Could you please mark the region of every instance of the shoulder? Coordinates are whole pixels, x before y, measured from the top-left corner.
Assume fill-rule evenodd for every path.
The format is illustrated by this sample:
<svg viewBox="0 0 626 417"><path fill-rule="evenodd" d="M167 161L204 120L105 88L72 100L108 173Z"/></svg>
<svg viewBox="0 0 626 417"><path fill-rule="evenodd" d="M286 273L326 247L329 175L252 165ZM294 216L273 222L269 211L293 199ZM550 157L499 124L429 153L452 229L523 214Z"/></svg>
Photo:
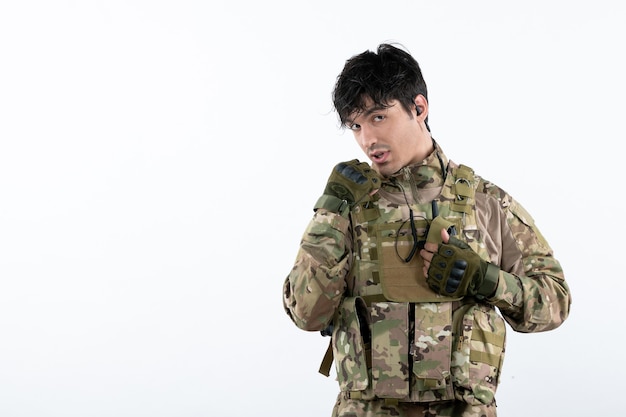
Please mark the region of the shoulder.
<svg viewBox="0 0 626 417"><path fill-rule="evenodd" d="M475 174L476 181L477 182L476 195L477 199L482 198L489 204L497 205L502 211L506 213L509 220L515 219L527 226L534 227L535 221L527 210L505 190L491 181Z"/></svg>
<svg viewBox="0 0 626 417"><path fill-rule="evenodd" d="M480 176L476 176L477 182L477 186L476 190L477 194L484 195L485 198L494 200L504 209L508 209L512 205L513 199L509 193L502 188L491 181Z"/></svg>

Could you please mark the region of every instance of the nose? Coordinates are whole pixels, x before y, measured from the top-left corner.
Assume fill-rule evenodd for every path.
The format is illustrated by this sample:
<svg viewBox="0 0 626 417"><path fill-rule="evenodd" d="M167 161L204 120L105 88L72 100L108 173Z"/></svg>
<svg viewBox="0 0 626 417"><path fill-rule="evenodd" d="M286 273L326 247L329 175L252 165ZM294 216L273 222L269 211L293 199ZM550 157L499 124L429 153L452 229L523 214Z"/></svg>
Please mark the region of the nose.
<svg viewBox="0 0 626 417"><path fill-rule="evenodd" d="M376 142L376 137L372 129L371 129L366 125L361 125L361 126L358 132L355 132L356 138L362 149L366 150L373 146Z"/></svg>

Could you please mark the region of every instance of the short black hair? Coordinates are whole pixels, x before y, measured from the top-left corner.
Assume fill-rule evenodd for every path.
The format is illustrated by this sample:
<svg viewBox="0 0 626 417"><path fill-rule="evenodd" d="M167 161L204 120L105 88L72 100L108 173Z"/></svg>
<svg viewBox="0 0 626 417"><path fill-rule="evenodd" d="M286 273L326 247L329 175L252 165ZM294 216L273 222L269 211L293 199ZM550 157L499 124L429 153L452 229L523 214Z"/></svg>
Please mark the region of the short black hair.
<svg viewBox="0 0 626 417"><path fill-rule="evenodd" d="M347 60L343 69L337 79L332 96L334 107L338 114L340 122L344 128L348 119L353 113L365 110L365 101L368 97L378 106L387 107L391 100L398 100L407 112L411 115L415 107L414 98L421 93L428 101L427 88L418 62L403 48L384 43L379 45L376 52L366 51Z"/></svg>

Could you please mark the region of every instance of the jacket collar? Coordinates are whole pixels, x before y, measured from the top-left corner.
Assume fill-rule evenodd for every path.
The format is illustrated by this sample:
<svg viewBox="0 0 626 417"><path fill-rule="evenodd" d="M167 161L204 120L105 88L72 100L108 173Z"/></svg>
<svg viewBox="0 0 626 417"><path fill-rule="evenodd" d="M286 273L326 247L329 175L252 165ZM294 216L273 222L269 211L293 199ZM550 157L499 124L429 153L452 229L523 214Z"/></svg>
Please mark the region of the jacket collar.
<svg viewBox="0 0 626 417"><path fill-rule="evenodd" d="M445 175L449 161L439 144L433 139L434 148L433 152L422 161L418 163L404 167L394 174L389 177L390 182L403 184L410 182L415 185L418 189L441 187L445 180Z"/></svg>

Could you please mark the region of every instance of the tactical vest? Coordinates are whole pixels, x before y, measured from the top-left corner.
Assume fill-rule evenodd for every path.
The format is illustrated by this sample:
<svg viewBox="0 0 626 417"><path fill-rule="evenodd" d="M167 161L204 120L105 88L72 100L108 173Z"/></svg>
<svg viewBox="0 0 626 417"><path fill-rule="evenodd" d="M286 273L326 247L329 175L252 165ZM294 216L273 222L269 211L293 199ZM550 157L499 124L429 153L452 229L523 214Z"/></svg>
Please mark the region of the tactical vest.
<svg viewBox="0 0 626 417"><path fill-rule="evenodd" d="M381 198L366 202L354 208L351 214L354 239L354 256L353 267L348 279L348 291L334 319L331 344L320 371L327 376L333 356L340 388L347 399L384 399L388 402L425 402L459 400L472 404L491 404L493 400L504 355L505 337L504 321L491 306L472 299L452 299L433 292L428 286L422 272L422 258L418 255L419 244L427 239L434 217L454 226L459 238L465 240L484 260L490 260L476 221L474 194L480 181L469 167L461 165L450 170L436 203L398 205Z"/></svg>

